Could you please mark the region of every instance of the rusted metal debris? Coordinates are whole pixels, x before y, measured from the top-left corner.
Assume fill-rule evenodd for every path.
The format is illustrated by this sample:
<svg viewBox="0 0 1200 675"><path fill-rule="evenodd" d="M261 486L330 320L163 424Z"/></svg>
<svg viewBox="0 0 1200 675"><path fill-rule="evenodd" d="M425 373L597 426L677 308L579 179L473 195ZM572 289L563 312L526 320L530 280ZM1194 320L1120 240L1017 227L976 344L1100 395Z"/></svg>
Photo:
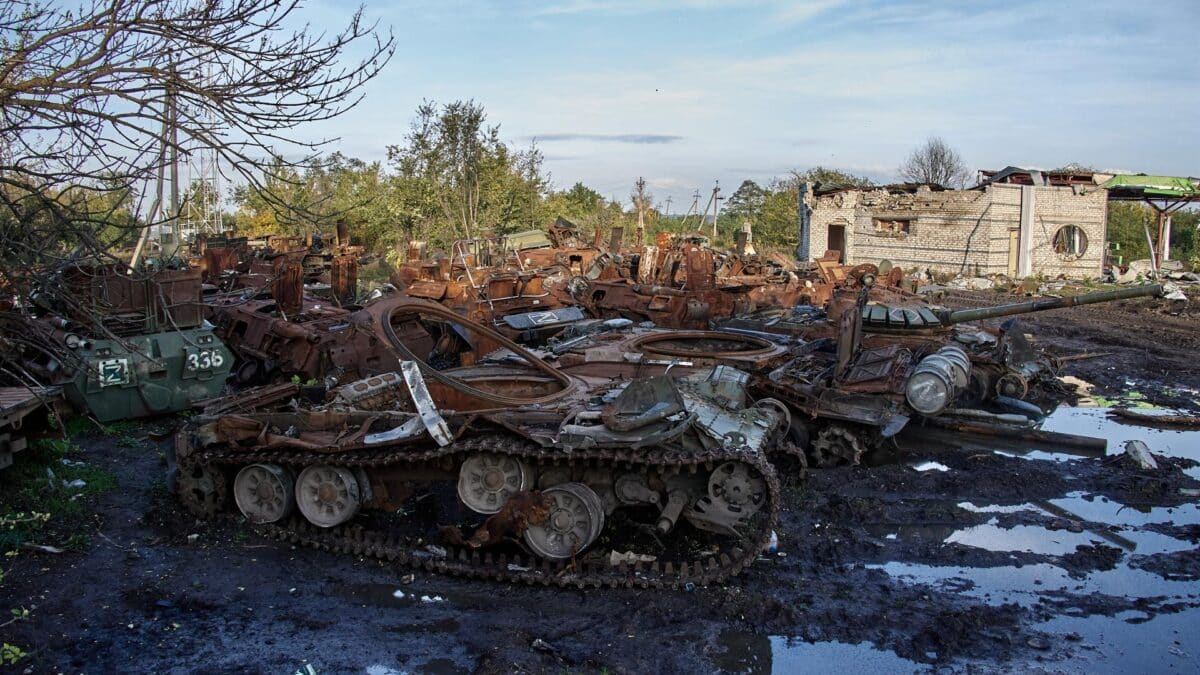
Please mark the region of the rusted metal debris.
<svg viewBox="0 0 1200 675"><path fill-rule="evenodd" d="M251 412L205 415L192 419L177 441L180 497L195 513L207 515L226 509L230 491L239 510L251 521L302 542L353 551L359 541L385 541L383 532L350 537L337 528L365 508L394 512L413 497L450 485L467 509L488 519L470 537L441 530L437 546L414 546L391 536L372 553L450 573L569 585L666 586L716 582L736 573L756 556L769 537L778 511L778 482L765 454L785 431L786 414L775 407L752 405L747 395L748 374L723 364L693 371L687 378L655 376L630 380L566 374L488 326L465 320L440 304L405 298L374 313L386 328L414 320L428 327L455 323L478 344L490 343L498 349L487 363L439 370L397 338L398 370L329 390L328 403L279 402ZM638 546L632 530L610 531L605 526L617 509L644 521L662 543L679 536L679 524L712 533L715 550L696 557L677 545L643 568L611 567L609 552L595 548L597 541L618 542L622 551ZM520 536L533 558L504 544L510 536ZM471 551L498 546L501 553L483 557ZM400 517L399 530L413 525Z"/></svg>
<svg viewBox="0 0 1200 675"><path fill-rule="evenodd" d="M558 226L547 236L459 242L448 257L413 258L391 276L398 292L344 307L315 297L283 260L275 272L277 298L258 291L219 295L210 303L211 320L240 357L239 380L246 384L289 378L303 383L249 391L212 404L178 437L179 496L192 511L207 516L232 507L274 535L324 548L374 555L449 573L569 585L677 586L725 579L747 563L769 535L778 488L768 456L803 452L818 466L857 462L903 430L933 428L1044 439L1037 427L1054 387L1057 366L1012 323L988 330L956 324L968 316L942 312L903 288L903 274L866 265L846 268L833 252L807 269L767 257L717 254L696 236L631 249L586 245L570 227ZM451 489L461 505L483 519L469 527L416 532L404 517L391 521L405 536L371 531L351 536L341 526L366 508L401 514L410 500ZM625 510L659 538L676 536L680 524L715 535L718 554L705 560L639 551L634 531L605 529L615 509ZM602 540L654 565L613 570L596 546ZM994 309L996 317L1047 307ZM516 537L534 557L511 546Z"/></svg>
<svg viewBox="0 0 1200 675"><path fill-rule="evenodd" d="M1140 411L1127 408L1118 407L1108 411L1112 416L1134 421L1144 426L1187 427L1200 427L1200 416L1169 414L1161 414L1157 412Z"/></svg>

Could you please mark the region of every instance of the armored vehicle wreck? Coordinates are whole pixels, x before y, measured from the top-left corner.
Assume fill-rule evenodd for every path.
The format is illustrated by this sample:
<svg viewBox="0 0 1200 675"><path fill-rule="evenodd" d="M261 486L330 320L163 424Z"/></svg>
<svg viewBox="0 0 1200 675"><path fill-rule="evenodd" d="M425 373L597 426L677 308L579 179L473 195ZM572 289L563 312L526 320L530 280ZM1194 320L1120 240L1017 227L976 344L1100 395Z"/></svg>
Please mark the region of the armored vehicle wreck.
<svg viewBox="0 0 1200 675"><path fill-rule="evenodd" d="M223 412L194 417L176 439L177 491L185 507L206 517L235 508L265 534L330 550L378 557L442 573L567 586L673 587L720 582L756 559L770 536L779 510L778 480L765 452L785 430L786 415L774 407L750 405L746 395L747 374L727 366L712 367L686 378L654 377L625 381L565 375L490 328L461 320L440 305L410 299L391 310L392 319L459 320L459 328L492 342L512 356L502 364L435 370L400 342L397 370L331 389L323 402L261 406L249 412Z"/></svg>

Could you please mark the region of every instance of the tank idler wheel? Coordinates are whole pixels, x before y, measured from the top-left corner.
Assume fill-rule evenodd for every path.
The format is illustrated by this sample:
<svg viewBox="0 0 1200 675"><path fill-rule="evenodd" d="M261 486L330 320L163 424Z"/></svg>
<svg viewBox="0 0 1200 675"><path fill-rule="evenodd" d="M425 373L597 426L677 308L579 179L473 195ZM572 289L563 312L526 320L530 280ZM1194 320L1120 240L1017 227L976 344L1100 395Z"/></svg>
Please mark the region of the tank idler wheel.
<svg viewBox="0 0 1200 675"><path fill-rule="evenodd" d="M194 515L203 518L211 518L221 511L227 500L227 482L225 476L218 468L209 465L184 462L179 465L176 478L178 494L185 508Z"/></svg>
<svg viewBox="0 0 1200 675"><path fill-rule="evenodd" d="M356 515L362 503L362 493L358 480L350 469L326 465L312 465L301 471L295 482L295 499L301 513L310 522L320 527L329 528L345 523Z"/></svg>
<svg viewBox="0 0 1200 675"><path fill-rule="evenodd" d="M766 500L766 486L762 478L751 474L749 467L743 463L730 461L719 465L710 476L708 486L709 495L714 501L725 504L728 510L743 518L756 514Z"/></svg>
<svg viewBox="0 0 1200 675"><path fill-rule="evenodd" d="M811 447L810 455L811 464L818 468L830 468L843 465L858 465L866 450L864 443L854 431L840 425L830 425L821 430Z"/></svg>
<svg viewBox="0 0 1200 675"><path fill-rule="evenodd" d="M518 458L488 453L479 453L469 457L460 468L457 490L458 496L467 507L477 513L488 515L497 513L512 495L517 492L528 490L533 485L533 473L526 464Z"/></svg>
<svg viewBox="0 0 1200 675"><path fill-rule="evenodd" d="M541 494L548 508L548 514L541 524L531 524L524 532L525 543L538 555L549 560L562 560L571 558L584 550L597 539L604 526L605 512L599 496L589 487L581 483L564 483L543 490Z"/></svg>
<svg viewBox="0 0 1200 675"><path fill-rule="evenodd" d="M250 522L258 524L278 522L290 514L295 505L294 481L289 471L281 466L273 464L254 464L241 468L233 482L235 501L240 511Z"/></svg>

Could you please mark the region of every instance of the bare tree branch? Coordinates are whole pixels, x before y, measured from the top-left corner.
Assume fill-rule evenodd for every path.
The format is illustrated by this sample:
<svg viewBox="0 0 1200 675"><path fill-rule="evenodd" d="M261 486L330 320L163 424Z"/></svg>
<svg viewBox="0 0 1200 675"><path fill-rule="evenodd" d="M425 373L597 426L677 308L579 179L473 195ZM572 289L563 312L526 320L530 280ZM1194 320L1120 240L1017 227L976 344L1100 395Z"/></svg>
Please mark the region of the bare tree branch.
<svg viewBox="0 0 1200 675"><path fill-rule="evenodd" d="M961 188L965 186L970 177L970 173L958 153L941 138L933 136L921 147L913 151L901 166L898 171L901 176L910 182L930 184L953 188Z"/></svg>
<svg viewBox="0 0 1200 675"><path fill-rule="evenodd" d="M170 148L185 153L215 149L220 164L250 186L262 187L264 170L286 156L293 165L309 164L329 141L297 141L293 134L303 124L330 119L354 107L361 99L363 85L377 75L394 53L394 38L363 19L361 8L352 14L343 30L331 34L295 25L302 6L298 0L83 0L79 6L34 0L0 0L0 240L9 268L37 269L71 259L108 256L114 238L100 235L118 209L132 216L118 224L132 232L141 225L133 198L168 161ZM168 119L168 99L175 97L177 119ZM176 144L162 133L166 124L174 125ZM104 196L123 195L116 203Z"/></svg>

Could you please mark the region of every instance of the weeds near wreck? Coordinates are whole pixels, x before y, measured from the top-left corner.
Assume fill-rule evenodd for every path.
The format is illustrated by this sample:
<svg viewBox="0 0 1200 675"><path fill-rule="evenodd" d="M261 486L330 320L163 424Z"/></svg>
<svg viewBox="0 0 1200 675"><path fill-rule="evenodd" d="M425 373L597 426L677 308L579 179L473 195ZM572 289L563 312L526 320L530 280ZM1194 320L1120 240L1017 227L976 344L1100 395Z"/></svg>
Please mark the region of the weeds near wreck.
<svg viewBox="0 0 1200 675"><path fill-rule="evenodd" d="M79 446L69 439L49 439L35 440L16 464L0 475L0 552L14 556L24 543L39 538L61 541L64 548L78 550L86 545L88 538L84 530L90 519L86 505L90 499L115 487L116 479L112 474L100 468L75 459L81 452Z"/></svg>

